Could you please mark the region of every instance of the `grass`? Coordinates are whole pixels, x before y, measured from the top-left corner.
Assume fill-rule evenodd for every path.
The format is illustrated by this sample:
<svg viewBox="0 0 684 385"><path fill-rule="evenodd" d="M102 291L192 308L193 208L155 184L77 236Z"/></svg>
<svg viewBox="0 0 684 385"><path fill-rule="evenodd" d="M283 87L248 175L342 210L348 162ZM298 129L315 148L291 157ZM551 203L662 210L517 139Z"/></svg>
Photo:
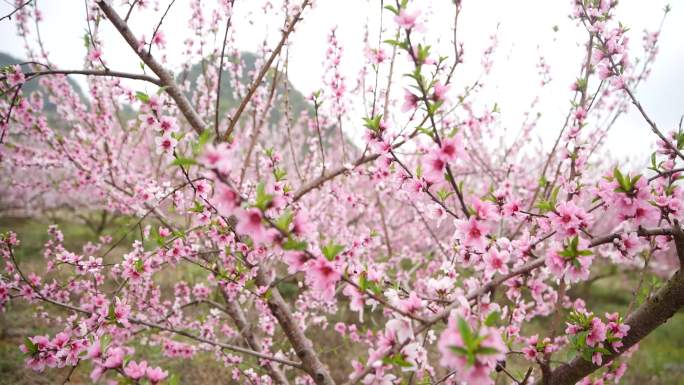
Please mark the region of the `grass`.
<svg viewBox="0 0 684 385"><path fill-rule="evenodd" d="M17 302L9 305L5 312L0 314L0 385L61 384L69 373L69 369L48 369L41 375L24 368L23 356L18 347L25 335L33 335L56 332L56 326L41 316L45 310L22 302ZM640 348L628 362L629 368L621 383L627 385L657 384L662 385L684 385L684 313L680 312L642 341ZM365 349L342 338L331 328L339 320L350 322L358 321L358 314L347 310L342 304L340 312L334 315L326 328L310 327L307 333L321 352L321 360L329 365L334 378L341 380L346 378L351 369L350 359L363 360L367 355ZM591 286L574 288L569 294L574 298L578 296L586 299L588 308L598 314L617 311L624 313L632 299L631 288L635 287L639 276L634 274L608 277L595 281ZM170 359L154 355L153 364L162 366L179 377L179 384L238 384L230 380L233 366L224 366L216 360L213 353L203 352L196 355L192 360ZM42 263L42 246L48 239L47 230L49 223L12 218L0 219L0 231L12 230L18 233L22 243L16 254L24 269L35 271ZM75 220L58 222L67 242L65 246L71 250L78 251L89 240L96 239L95 232ZM157 275L161 284L170 287L181 278L191 283L200 281L204 275L200 268L192 266L184 270L178 269ZM69 384L89 384L90 364L84 362L71 376ZM537 320L525 326L524 334L539 333L544 336L549 330L548 320ZM517 356L508 363L509 371L521 378L529 364ZM298 291L295 280L282 281L279 286L286 298L294 297ZM160 348L143 343L145 339L141 337L136 344L136 357L141 357ZM362 329L381 322L380 311L367 312ZM114 260L121 257L124 248L114 250L108 258ZM276 346L287 346L282 335L276 334ZM506 384L511 383L501 374L496 384ZM122 236L123 231L109 232L116 240ZM130 234L124 244L130 243L134 236ZM647 277L645 287L650 287L651 278ZM124 219L120 223L132 223ZM564 357L565 353L561 352L558 357Z"/></svg>

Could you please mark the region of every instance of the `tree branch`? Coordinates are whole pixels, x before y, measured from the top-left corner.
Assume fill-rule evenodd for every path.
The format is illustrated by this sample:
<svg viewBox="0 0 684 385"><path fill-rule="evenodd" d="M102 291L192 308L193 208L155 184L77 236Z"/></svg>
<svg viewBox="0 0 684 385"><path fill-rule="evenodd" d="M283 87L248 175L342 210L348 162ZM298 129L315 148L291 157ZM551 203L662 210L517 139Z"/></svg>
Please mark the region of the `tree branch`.
<svg viewBox="0 0 684 385"><path fill-rule="evenodd" d="M128 79L146 81L161 87L163 86L162 82L158 79L147 75L127 73L123 72L106 70L43 70L45 71L27 72L24 74L28 78L50 75L79 75L94 76L109 77L124 78Z"/></svg>
<svg viewBox="0 0 684 385"><path fill-rule="evenodd" d="M232 8L235 0L231 0L230 4L231 10L231 15L229 15L227 19L226 24L219 63L218 74L217 88L216 92L215 109L215 129L216 139L218 140L219 136L220 112L220 102L221 84L226 44L227 39L232 20Z"/></svg>
<svg viewBox="0 0 684 385"><path fill-rule="evenodd" d="M559 385L572 385L593 372L608 364L643 339L654 330L666 322L679 310L684 306L684 272L682 268L684 264L684 234L677 222L671 231L680 263L680 268L657 293L638 308L624 322L631 327L628 333L622 340L623 345L606 358L601 365L596 365L579 357L566 364L560 366L551 371L547 377L537 382L537 385L544 383Z"/></svg>
<svg viewBox="0 0 684 385"><path fill-rule="evenodd" d="M276 362L301 369L302 365L296 362L268 355L238 346L209 340L200 336L197 336L183 330L176 329L159 324L131 317L127 319L130 323L149 327L155 329L166 331L192 339L197 341L229 350ZM11 261L19 274L22 281L28 285L40 300L65 309L78 313L92 316L93 312L65 303L46 297L29 281L20 268L17 262L10 243L4 243L9 252Z"/></svg>
<svg viewBox="0 0 684 385"><path fill-rule="evenodd" d="M140 49L137 39L124 20L122 20L116 11L104 0L100 0L96 3L106 16L142 61L159 77L161 84L165 87L165 91L176 103L180 111L197 134L201 134L207 126L197 112L192 106L187 98L181 91L175 82L171 73L164 68L150 53Z"/></svg>
<svg viewBox="0 0 684 385"><path fill-rule="evenodd" d="M309 0L304 0L300 10L293 18L288 28L284 31L281 39L266 62L262 67L259 73L254 80L247 93L241 102L231 119L225 136L226 140L230 137L242 113L251 99L264 77L270 68L273 62L280 52L285 43L292 32L295 26L300 19L301 15L305 8L309 4Z"/></svg>
<svg viewBox="0 0 684 385"><path fill-rule="evenodd" d="M13 10L12 12L7 15L3 16L0 20L1 21L7 18L9 20L11 20L12 16L17 12L32 2L34 0L28 0Z"/></svg>
<svg viewBox="0 0 684 385"><path fill-rule="evenodd" d="M279 323L296 352L297 356L301 359L303 368L312 378L317 385L335 385L335 383L326 367L322 364L313 348L313 344L306 336L293 316L289 306L282 297L277 287L272 287L267 302L268 306L272 313ZM264 266L261 266L257 273L256 282L259 286L266 287L270 286L270 278L268 277Z"/></svg>
<svg viewBox="0 0 684 385"><path fill-rule="evenodd" d="M239 330L240 334L250 348L256 351L261 351L261 343L255 334L253 333L252 326L247 320L243 311L238 302L230 299L227 293L224 289L221 289L221 293L226 303L225 311L233 320ZM289 385L287 378L279 368L269 363L264 368L270 377L277 383L283 385Z"/></svg>

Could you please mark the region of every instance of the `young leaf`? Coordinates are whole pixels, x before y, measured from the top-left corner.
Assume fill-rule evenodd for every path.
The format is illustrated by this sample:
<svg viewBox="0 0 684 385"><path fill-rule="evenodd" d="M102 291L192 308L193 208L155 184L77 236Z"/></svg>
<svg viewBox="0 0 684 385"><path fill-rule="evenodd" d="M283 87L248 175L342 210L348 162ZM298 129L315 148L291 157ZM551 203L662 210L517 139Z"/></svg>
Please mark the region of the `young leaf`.
<svg viewBox="0 0 684 385"><path fill-rule="evenodd" d="M487 326L495 326L498 321L499 323L500 319L500 313L497 311L493 311L495 312L490 313L485 320L484 323Z"/></svg>
<svg viewBox="0 0 684 385"><path fill-rule="evenodd" d="M307 242L305 241L299 241L297 240L292 238L288 238L281 246L284 250L293 250L302 251L307 249Z"/></svg>
<svg viewBox="0 0 684 385"><path fill-rule="evenodd" d="M144 103L148 103L150 99L150 98L146 93L139 91L137 92L136 93L136 98L139 100Z"/></svg>
<svg viewBox="0 0 684 385"><path fill-rule="evenodd" d="M457 325L462 339L465 345L469 351L474 350L475 346L475 336L467 322L462 318L458 318Z"/></svg>
<svg viewBox="0 0 684 385"><path fill-rule="evenodd" d="M263 211L267 209L272 200L272 195L266 193L265 189L265 185L262 181L257 185L256 192L256 199L255 206Z"/></svg>
<svg viewBox="0 0 684 385"><path fill-rule="evenodd" d="M334 242L330 242L321 248L321 250L324 256L330 261L334 260L335 257L344 250L344 246L343 245L335 244Z"/></svg>

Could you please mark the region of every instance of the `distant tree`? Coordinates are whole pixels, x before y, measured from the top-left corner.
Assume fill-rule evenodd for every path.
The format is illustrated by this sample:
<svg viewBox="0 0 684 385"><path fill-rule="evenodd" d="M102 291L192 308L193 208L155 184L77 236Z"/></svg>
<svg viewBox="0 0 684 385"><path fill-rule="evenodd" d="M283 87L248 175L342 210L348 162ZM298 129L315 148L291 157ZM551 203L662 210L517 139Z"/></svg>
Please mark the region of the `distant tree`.
<svg viewBox="0 0 684 385"><path fill-rule="evenodd" d="M351 83L340 69L345 47L330 31L321 89L292 107L297 95L288 81L288 44L312 2L268 4L263 11L281 16L281 39L252 56L236 49L232 0L192 1L184 67L175 75L165 66L166 42L177 27L163 23L174 2L158 10L160 20L143 31L131 31L128 21L150 5L148 1L87 1L86 63L83 69L59 69L51 62L38 33L41 15L34 2L17 0L12 16L28 48L28 62L4 67L0 76L0 177L4 187L0 201L4 215L83 217L97 235L80 250L68 250L61 229L51 225L42 268L30 272L17 256L22 242L12 230L1 237L0 307L12 315L14 301L42 308L55 333L26 336L21 348L31 369L86 367L92 380L139 384L180 383L183 373L170 373L162 358L188 360L208 352L226 367L237 384L493 384L496 377L514 384L616 384L640 341L684 306L684 245L681 177L684 130L663 132L637 99L634 90L648 76L657 52L659 31L644 34L643 52L628 52L628 29L614 18L616 0L575 0L571 13L587 43L554 146L547 149L533 140L539 116L533 103L515 137L505 136L497 103L480 94L495 61L496 41L478 57L483 74L472 86L455 86L466 53L455 29L463 8L459 0L449 6L454 15L453 52L437 52L427 39L422 1L385 2L377 40L368 36L363 71ZM646 296L635 296L626 313L597 314L568 290L610 269L642 276L656 268L669 279ZM629 170L604 156L605 135L630 104L659 139L648 170ZM115 27L141 63L140 71L124 73L107 65L107 44L99 34L104 23ZM351 105L363 106L364 145L355 147L342 126L354 118ZM540 56L538 88L547 87L550 69ZM329 339L344 342L332 356L330 342L311 338L330 328ZM82 96L69 77L86 75L88 88ZM514 359L525 360L523 376L508 369ZM543 334L533 334L532 323L539 320L550 326ZM156 93L139 92L143 82Z"/></svg>

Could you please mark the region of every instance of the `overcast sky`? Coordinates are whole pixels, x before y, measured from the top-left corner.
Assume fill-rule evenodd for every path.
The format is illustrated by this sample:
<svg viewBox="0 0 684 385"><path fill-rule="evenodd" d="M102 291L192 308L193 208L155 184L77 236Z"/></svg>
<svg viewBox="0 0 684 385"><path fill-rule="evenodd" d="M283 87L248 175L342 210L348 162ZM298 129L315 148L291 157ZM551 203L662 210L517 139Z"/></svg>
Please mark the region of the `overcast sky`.
<svg viewBox="0 0 684 385"><path fill-rule="evenodd" d="M463 11L459 20L459 40L465 42L465 65L459 67L456 84L470 84L481 73L480 56L498 27L499 45L496 64L488 83L488 90L484 95L486 104L492 106L496 101L502 112L502 124L516 131L522 120L522 113L536 95L541 95L543 116L538 129L543 137L556 136L572 95L568 87L577 75L583 52L581 45L587 34L567 17L571 10L571 0L463 0ZM377 41L379 0L317 0L315 8L305 10L304 20L296 30L290 52L290 79L296 88L306 95L321 87L327 35L337 25L337 34L345 49L342 67L351 87L362 63L364 27L368 23L373 41ZM660 52L650 78L636 92L645 108L664 131L674 128L684 112L684 49L680 38L684 35L684 2L674 2L672 11L667 18L660 42ZM85 50L82 38L85 31L84 1L68 0L40 0L39 5L44 17L41 33L52 62L62 68L73 69L82 67ZM234 20L236 41L242 50L255 51L265 37L273 47L279 36L281 20L262 14L263 0L237 0ZM645 161L653 149L654 137L637 112L630 108L630 113L619 120L613 129L608 141L616 156ZM655 30L660 22L665 1L622 0L618 8L618 19L631 28L630 37L636 53L640 50L643 29ZM162 27L168 41L168 62L176 70L182 59L180 54L184 40L193 32L188 29L189 0L177 0ZM453 6L450 0L425 1L415 0L416 4L429 8L424 14L430 36L440 38L439 53L449 55L453 52L450 47ZM139 71L139 61L110 25L105 25L102 35L106 44L105 58L111 69L133 72ZM5 20L0 23L0 50L17 57L24 57L23 42L17 37L14 22ZM131 25L136 34L149 37L161 13L149 12L133 15ZM551 68L552 84L540 93L536 65L541 51ZM0 14L5 15L13 9L8 0L1 0ZM385 12L385 24L394 27L389 14ZM167 9L167 0L159 0L161 10Z"/></svg>

